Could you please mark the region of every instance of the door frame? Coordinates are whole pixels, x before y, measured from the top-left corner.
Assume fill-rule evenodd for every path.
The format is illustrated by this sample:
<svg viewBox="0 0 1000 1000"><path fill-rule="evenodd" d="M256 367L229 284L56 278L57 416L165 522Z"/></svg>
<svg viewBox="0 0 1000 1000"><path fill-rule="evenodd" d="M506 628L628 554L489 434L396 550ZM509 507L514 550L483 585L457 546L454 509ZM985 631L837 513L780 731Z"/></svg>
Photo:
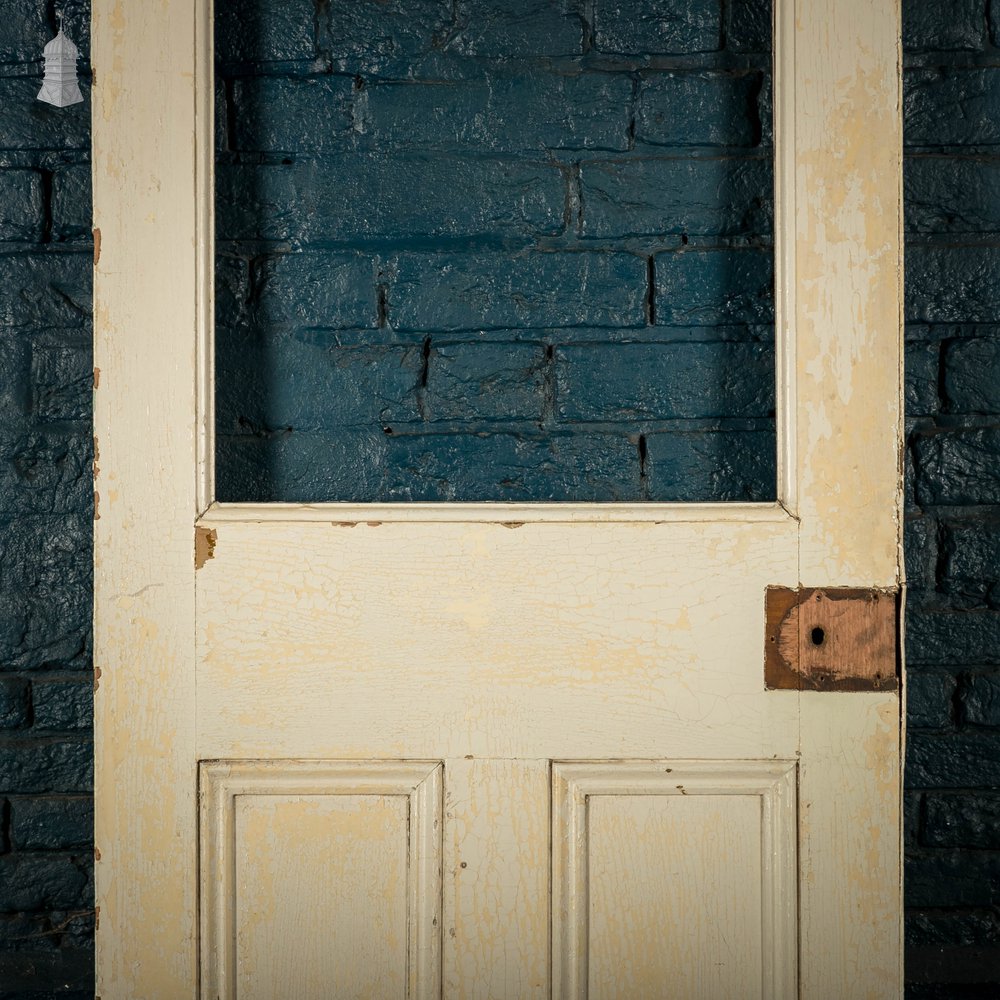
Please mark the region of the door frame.
<svg viewBox="0 0 1000 1000"><path fill-rule="evenodd" d="M804 586L903 588L900 542L902 507L902 235L899 0L775 0L775 249L779 502L772 504L414 504L220 505L213 503L213 66L211 0L178 0L156 5L93 0L93 146L95 251L95 709L98 992L102 997L180 997L197 981L198 875L194 652L196 565L208 557L221 523L329 520L344 522L780 522L798 533L798 582ZM835 813L851 796L863 797L868 821L843 836L870 842L871 861L897 890L881 908L871 909L866 872L841 872L839 845L800 859L800 892L856 891L870 926L870 940L857 945L882 971L887 996L901 983L900 728L898 699L833 693L803 693L803 737L818 748L817 772L846 798L813 802L813 820L836 824ZM831 939L853 931L804 920L799 932L803 996L840 976L820 957ZM858 702L884 717L886 737L844 762ZM811 795L805 775L799 796Z"/></svg>

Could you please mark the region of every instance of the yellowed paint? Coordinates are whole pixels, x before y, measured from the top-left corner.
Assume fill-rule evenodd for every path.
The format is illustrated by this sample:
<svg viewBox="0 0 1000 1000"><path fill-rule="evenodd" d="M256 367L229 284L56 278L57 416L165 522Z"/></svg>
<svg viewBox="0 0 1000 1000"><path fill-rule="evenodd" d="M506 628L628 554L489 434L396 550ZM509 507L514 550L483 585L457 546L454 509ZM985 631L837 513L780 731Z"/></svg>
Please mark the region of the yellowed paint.
<svg viewBox="0 0 1000 1000"><path fill-rule="evenodd" d="M732 994L735 964L761 971L750 994L803 999L899 996L899 703L896 695L763 691L764 594L767 586L893 587L899 584L900 152L897 0L778 0L775 75L779 502L772 504L610 504L216 505L213 482L212 24L207 0L146 4L94 0L95 312L95 489L102 497L95 527L98 991L106 1000L196 997L221 998L301 974L302 993L498 999L656 993L669 959L690 995ZM306 922L336 921L356 902L378 976L348 981ZM690 915L657 959L646 935L652 923L680 924L678 905ZM723 901L740 893L762 912L759 927ZM342 875L342 903L330 910L321 886ZM596 796L593 837L586 832L586 795ZM619 955L630 954L629 982L613 974ZM385 866L382 882L359 877L367 865ZM747 800L760 809L761 827L749 830ZM670 841L685 845L677 867L668 865Z"/></svg>

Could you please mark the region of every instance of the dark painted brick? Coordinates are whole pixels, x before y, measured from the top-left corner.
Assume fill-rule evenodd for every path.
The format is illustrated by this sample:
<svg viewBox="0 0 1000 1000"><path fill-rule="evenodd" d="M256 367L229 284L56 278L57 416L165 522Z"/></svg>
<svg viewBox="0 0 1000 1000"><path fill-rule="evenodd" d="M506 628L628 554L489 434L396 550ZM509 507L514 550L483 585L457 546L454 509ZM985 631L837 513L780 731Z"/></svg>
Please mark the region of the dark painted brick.
<svg viewBox="0 0 1000 1000"><path fill-rule="evenodd" d="M333 160L272 167L220 166L218 200L220 223L229 238L356 242L468 238L478 236L497 238L556 235L564 226L565 182L554 164L458 157L441 154L412 154L346 153Z"/></svg>
<svg viewBox="0 0 1000 1000"><path fill-rule="evenodd" d="M944 589L949 593L969 596L979 603L990 601L995 604L1000 603L1000 522L989 520L971 520L965 523L955 523L950 525L947 532L947 555L944 571Z"/></svg>
<svg viewBox="0 0 1000 1000"><path fill-rule="evenodd" d="M16 791L21 794L66 792L75 793L91 791L93 776L93 747L91 742L82 738L52 738L14 741L4 741L0 746L0 792Z"/></svg>
<svg viewBox="0 0 1000 1000"><path fill-rule="evenodd" d="M87 868L78 859L68 856L45 854L14 854L0 858L0 910L10 911L60 908L81 908L88 905L92 896L91 880Z"/></svg>
<svg viewBox="0 0 1000 1000"><path fill-rule="evenodd" d="M12 438L0 438L0 518L21 514L70 513L89 505L91 493L90 472L90 436L72 435L55 432L50 434L34 433Z"/></svg>
<svg viewBox="0 0 1000 1000"><path fill-rule="evenodd" d="M718 0L688 0L684 3L667 0L597 0L594 19L594 46L602 52L628 54L678 54L713 51L719 48L721 39L720 5Z"/></svg>
<svg viewBox="0 0 1000 1000"><path fill-rule="evenodd" d="M220 431L234 431L244 423L256 429L319 430L416 420L420 418L417 395L424 363L420 346L386 346L331 348L293 336L277 336L250 343L220 330L217 369L224 388L217 401L217 420Z"/></svg>
<svg viewBox="0 0 1000 1000"><path fill-rule="evenodd" d="M89 420L91 414L93 385L93 365L90 344L67 345L36 342L33 346L31 366L32 413L41 420L57 420L64 421Z"/></svg>
<svg viewBox="0 0 1000 1000"><path fill-rule="evenodd" d="M89 86L85 77L79 80L85 102L65 108L58 108L36 100L41 81L39 76L25 77L0 77L0 134L3 148L9 150L29 150L84 151L90 148L90 103Z"/></svg>
<svg viewBox="0 0 1000 1000"><path fill-rule="evenodd" d="M358 129L384 149L405 149L412 146L432 146L461 153L473 147L478 151L542 151L548 149L595 149L624 150L628 148L632 82L628 75L603 73L563 74L529 73L497 70L476 78L453 81L375 83L366 87L357 107Z"/></svg>
<svg viewBox="0 0 1000 1000"><path fill-rule="evenodd" d="M94 809L92 796L62 796L58 797L14 797L11 801L11 844L15 851L50 850L66 850L85 847L92 843Z"/></svg>
<svg viewBox="0 0 1000 1000"><path fill-rule="evenodd" d="M747 248L728 250L689 250L659 254L655 258L656 290L656 324L670 326L707 326L734 323L767 323L773 321L773 257L771 251Z"/></svg>
<svg viewBox="0 0 1000 1000"><path fill-rule="evenodd" d="M957 945L966 949L976 945L1000 943L1000 926L995 913L987 910L953 910L921 911L913 909L907 913L906 928L906 940L908 945ZM947 1000L958 1000L958 996L950 985L946 994Z"/></svg>
<svg viewBox="0 0 1000 1000"><path fill-rule="evenodd" d="M905 73L904 92L904 139L907 146L992 146L1000 142L1000 120L995 112L1000 103L1000 69L992 67L958 68L945 67L938 69L910 69Z"/></svg>
<svg viewBox="0 0 1000 1000"><path fill-rule="evenodd" d="M353 131L352 101L355 83L348 77L336 76L291 79L260 77L235 80L233 88L235 114L232 124L235 149L301 153L324 152L341 152L346 137Z"/></svg>
<svg viewBox="0 0 1000 1000"><path fill-rule="evenodd" d="M615 238L644 235L692 234L770 236L773 229L773 176L770 161L761 159L713 158L645 158L613 161L585 161L581 170L582 234L590 237Z"/></svg>
<svg viewBox="0 0 1000 1000"><path fill-rule="evenodd" d="M69 514L88 509L92 499L92 440L90 434L68 433L53 430L8 437L0 434L0 518L25 514L63 513Z"/></svg>
<svg viewBox="0 0 1000 1000"><path fill-rule="evenodd" d="M15 913L13 914L0 914L0 941L3 949L0 953L0 983L5 984L0 989L0 998L4 998L3 989L9 980L2 978L6 963L10 958L10 953L23 953L27 951L42 952L46 958L59 947L58 935L52 933L52 924L47 914L31 913Z"/></svg>
<svg viewBox="0 0 1000 1000"><path fill-rule="evenodd" d="M994 788L1000 785L1000 735L990 730L939 735L927 732L914 732L908 736L905 782L909 788Z"/></svg>
<svg viewBox="0 0 1000 1000"><path fill-rule="evenodd" d="M637 447L623 435L576 433L562 435L556 434L538 438L509 434L436 434L390 437L386 497L393 500L474 502L490 500L513 501L623 501L640 499L640 468ZM455 475L456 467L468 470L460 477Z"/></svg>
<svg viewBox="0 0 1000 1000"><path fill-rule="evenodd" d="M226 80L217 73L214 84L214 147L217 152L227 150L229 146L230 121L231 117L226 98Z"/></svg>
<svg viewBox="0 0 1000 1000"><path fill-rule="evenodd" d="M943 665L984 664L1000 664L1000 612L986 611L942 611L912 610L907 614L907 659L914 664Z"/></svg>
<svg viewBox="0 0 1000 1000"><path fill-rule="evenodd" d="M316 9L314 0L270 0L266 3L247 3L242 0L215 0L215 42L217 59L223 63L240 62L272 62L309 60L315 56L315 27Z"/></svg>
<svg viewBox="0 0 1000 1000"><path fill-rule="evenodd" d="M990 674L973 674L965 677L961 689L961 698L963 717L966 722L975 725L995 727L1000 726L1000 677Z"/></svg>
<svg viewBox="0 0 1000 1000"><path fill-rule="evenodd" d="M245 258L220 252L218 242L215 258L215 300L216 322L220 327L242 325L247 322L247 309L250 295L249 284L250 264Z"/></svg>
<svg viewBox="0 0 1000 1000"><path fill-rule="evenodd" d="M60 327L89 326L92 302L91 289L91 257L88 253L58 253L0 254L0 326L25 327Z"/></svg>
<svg viewBox="0 0 1000 1000"><path fill-rule="evenodd" d="M4 22L3 29L0 33L0 63L15 63L28 62L39 65L44 46L53 36L44 5L34 4L14 4L4 11ZM67 33L71 29L67 23Z"/></svg>
<svg viewBox="0 0 1000 1000"><path fill-rule="evenodd" d="M266 437L219 434L217 450L218 499L222 501L267 502L316 502L326 500L372 501L385 499L381 491L385 467L386 436L380 431L327 434L302 432L278 433Z"/></svg>
<svg viewBox="0 0 1000 1000"><path fill-rule="evenodd" d="M776 446L774 432L749 432L728 430L724 432L656 433L646 436L648 495L654 501L694 502L709 497L716 501L745 501L764 502L776 497Z"/></svg>
<svg viewBox="0 0 1000 1000"><path fill-rule="evenodd" d="M83 911L73 911L67 912L53 911L52 920L62 931L60 942L63 950L70 951L90 945L93 940L96 920L96 915L93 910L88 909Z"/></svg>
<svg viewBox="0 0 1000 1000"><path fill-rule="evenodd" d="M545 402L545 350L542 345L526 343L463 343L432 346L428 359L428 376L426 400L428 418L435 420L471 420L482 422L501 420L540 420Z"/></svg>
<svg viewBox="0 0 1000 1000"><path fill-rule="evenodd" d="M918 843L921 832L921 814L923 810L923 795L919 793L912 793L903 797L903 804L904 848L909 849Z"/></svg>
<svg viewBox="0 0 1000 1000"><path fill-rule="evenodd" d="M623 253L573 253L532 253L515 256L426 254L402 255L395 260L388 302L390 324L401 330L459 330L588 326L645 326L646 264L640 257Z"/></svg>
<svg viewBox="0 0 1000 1000"><path fill-rule="evenodd" d="M0 677L0 729L16 729L21 728L29 724L31 703L29 687L27 682L18 678L6 678Z"/></svg>
<svg viewBox="0 0 1000 1000"><path fill-rule="evenodd" d="M1000 427L964 429L919 437L915 441L915 453L918 472L917 485L917 501L922 504L1000 504Z"/></svg>
<svg viewBox="0 0 1000 1000"><path fill-rule="evenodd" d="M904 371L905 383L905 405L907 416L926 415L937 412L940 408L940 401L938 391L940 360L940 345L936 342L906 342Z"/></svg>
<svg viewBox="0 0 1000 1000"><path fill-rule="evenodd" d="M458 25L456 29L448 32L445 48L459 54L501 59L540 56L575 55L583 52L584 25L576 4L569 0L457 0Z"/></svg>
<svg viewBox="0 0 1000 1000"><path fill-rule="evenodd" d="M976 50L984 45L986 33L986 24L983 0L950 0L947 6L947 13L944 17L940 0L907 0L902 6L902 35L904 50L909 51L944 50Z"/></svg>
<svg viewBox="0 0 1000 1000"><path fill-rule="evenodd" d="M727 47L738 52L766 53L771 51L772 19L772 0L728 0L729 17L726 35Z"/></svg>
<svg viewBox="0 0 1000 1000"><path fill-rule="evenodd" d="M25 941L25 950L10 954L0 953L0 1000L94 1000L94 964L92 944L88 953L80 949L38 950L39 944L44 947L44 940L40 942ZM54 984L53 990L38 989L45 983ZM51 923L44 929L51 930Z"/></svg>
<svg viewBox="0 0 1000 1000"><path fill-rule="evenodd" d="M36 171L5 169L0 170L0 241L28 241L41 239L43 224L42 191L40 175Z"/></svg>
<svg viewBox="0 0 1000 1000"><path fill-rule="evenodd" d="M331 0L325 5L327 13L323 23L322 46L329 51L337 68L354 73L391 72L395 65L405 66L439 49L447 40L452 19L452 0L382 0L378 2L351 0Z"/></svg>
<svg viewBox="0 0 1000 1000"><path fill-rule="evenodd" d="M33 724L36 730L70 731L89 729L93 722L93 684L90 676L77 680L32 681Z"/></svg>
<svg viewBox="0 0 1000 1000"><path fill-rule="evenodd" d="M950 728L953 724L953 709L952 705L956 686L955 677L948 675L919 673L911 670L906 679L907 699L906 705L907 725L911 728Z"/></svg>
<svg viewBox="0 0 1000 1000"><path fill-rule="evenodd" d="M946 394L951 412L1000 413L1000 340L971 339L949 343L945 356L944 369Z"/></svg>
<svg viewBox="0 0 1000 1000"><path fill-rule="evenodd" d="M726 343L669 343L572 346L558 348L556 359L557 416L562 420L623 421L641 419L768 416L774 406L774 360L771 345Z"/></svg>
<svg viewBox="0 0 1000 1000"><path fill-rule="evenodd" d="M940 323L992 323L1000 320L1000 286L992 279L1000 270L1000 248L967 246L946 248L909 245L906 251L906 317L908 321Z"/></svg>
<svg viewBox="0 0 1000 1000"><path fill-rule="evenodd" d="M310 252L279 255L265 258L260 264L257 273L257 299L254 313L259 322L267 324L285 324L304 327L376 327L378 317L373 263L368 259L355 254L344 254Z"/></svg>
<svg viewBox="0 0 1000 1000"><path fill-rule="evenodd" d="M928 793L925 797L925 820L923 840L930 847L943 847L1000 850L1000 794L959 792L955 793Z"/></svg>
<svg viewBox="0 0 1000 1000"><path fill-rule="evenodd" d="M90 626L91 556L90 519L84 515L62 513L46 517L19 517L16 521L0 522L0 592L5 596L0 608L0 664L7 669L86 669Z"/></svg>
<svg viewBox="0 0 1000 1000"><path fill-rule="evenodd" d="M907 587L909 591L931 591L935 590L938 556L938 547L937 543L938 527L937 521L933 517L925 516L907 517L904 527L904 545L907 576Z"/></svg>
<svg viewBox="0 0 1000 1000"><path fill-rule="evenodd" d="M760 73L726 74L706 71L692 72L671 71L648 76L641 85L636 120L636 138L641 142L657 145L678 147L693 146L752 146L761 140L757 101L762 85Z"/></svg>
<svg viewBox="0 0 1000 1000"><path fill-rule="evenodd" d="M992 948L929 946L906 946L906 972L905 1000L996 1000L996 983L1000 978L1000 948ZM953 980L971 975L979 977L976 983L958 982Z"/></svg>
<svg viewBox="0 0 1000 1000"><path fill-rule="evenodd" d="M54 172L52 180L52 232L55 239L61 240L92 239L92 215L91 168L88 164L60 168Z"/></svg>
<svg viewBox="0 0 1000 1000"><path fill-rule="evenodd" d="M940 155L910 156L906 162L904 174L904 201L907 232L926 234L967 233L993 233L1000 229L1000 162L992 159L966 158Z"/></svg>
<svg viewBox="0 0 1000 1000"><path fill-rule="evenodd" d="M971 856L958 851L939 850L924 852L912 852L906 861L905 876L910 905L921 907L933 907L945 905L974 907L993 905L1000 900L1000 856L981 855Z"/></svg>
<svg viewBox="0 0 1000 1000"><path fill-rule="evenodd" d="M86 515L71 512L49 516L20 518L14 523L8 523L0 533L0 586L14 590L45 588L52 590L76 587L89 588L92 576L91 553L91 525ZM50 593L45 600L52 600Z"/></svg>

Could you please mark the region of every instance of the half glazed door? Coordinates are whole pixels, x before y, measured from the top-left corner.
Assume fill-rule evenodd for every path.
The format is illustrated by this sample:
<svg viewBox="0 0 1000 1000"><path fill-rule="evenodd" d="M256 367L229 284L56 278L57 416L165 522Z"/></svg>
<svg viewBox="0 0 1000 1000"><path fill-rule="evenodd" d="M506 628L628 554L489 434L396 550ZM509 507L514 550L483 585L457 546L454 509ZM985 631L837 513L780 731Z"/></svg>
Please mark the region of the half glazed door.
<svg viewBox="0 0 1000 1000"><path fill-rule="evenodd" d="M900 722L895 617L900 571L900 146L897 0L784 0L776 5L775 72L779 501L773 504L606 504L218 505L212 482L212 40L208 0L154 4L93 0L96 412L98 994L103 998L440 998L853 998L901 995L899 828Z"/></svg>

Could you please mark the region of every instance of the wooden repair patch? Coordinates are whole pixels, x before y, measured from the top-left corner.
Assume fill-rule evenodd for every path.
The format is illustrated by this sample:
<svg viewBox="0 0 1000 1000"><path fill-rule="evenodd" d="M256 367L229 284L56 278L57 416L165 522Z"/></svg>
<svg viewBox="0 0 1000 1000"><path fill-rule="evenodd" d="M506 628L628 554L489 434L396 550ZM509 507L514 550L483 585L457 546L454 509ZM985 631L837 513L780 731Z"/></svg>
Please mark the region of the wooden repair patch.
<svg viewBox="0 0 1000 1000"><path fill-rule="evenodd" d="M894 690L898 688L898 593L890 590L836 588L805 588L796 590L770 586L766 594L765 685L767 689L865 691Z"/></svg>

